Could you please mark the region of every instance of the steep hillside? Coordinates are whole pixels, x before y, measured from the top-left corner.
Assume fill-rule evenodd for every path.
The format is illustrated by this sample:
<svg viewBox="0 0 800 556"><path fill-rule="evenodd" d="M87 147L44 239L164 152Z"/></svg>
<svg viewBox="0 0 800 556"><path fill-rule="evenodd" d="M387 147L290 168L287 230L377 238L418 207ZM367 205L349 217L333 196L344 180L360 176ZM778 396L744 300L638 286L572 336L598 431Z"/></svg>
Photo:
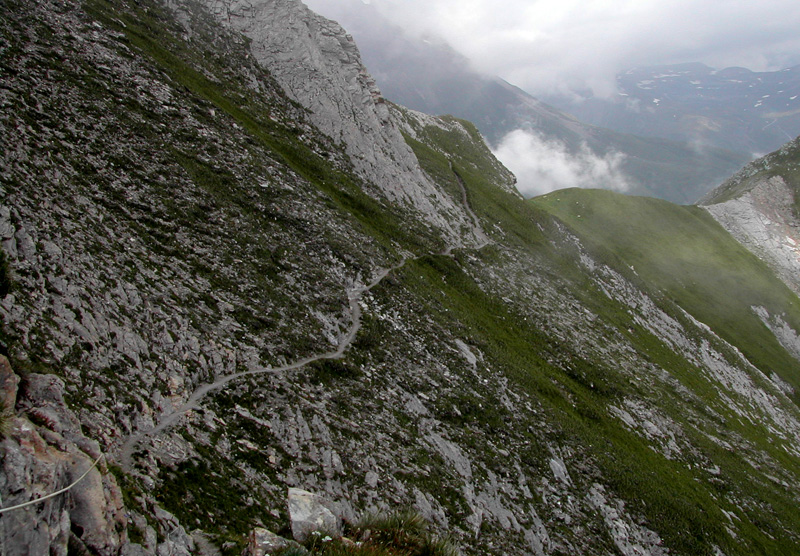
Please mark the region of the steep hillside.
<svg viewBox="0 0 800 556"><path fill-rule="evenodd" d="M753 162L701 199L700 204L724 227L745 246L768 264L795 293L800 293L800 254L798 250L800 220L798 216L798 190L800 183L798 171L800 160L800 142L796 139L773 153Z"/></svg>
<svg viewBox="0 0 800 556"><path fill-rule="evenodd" d="M204 4L220 23L242 34L250 42L252 55L258 63L269 68L271 74L292 100L298 102L309 110L308 118L318 129L342 145L360 176L382 189L382 193L392 202L414 206L421 216L439 229L448 229L462 215L420 171L411 151L391 121L387 106L373 80L362 63L352 38L336 23L319 16L294 0L248 3L219 0L205 0ZM457 231L454 241L463 240L463 231Z"/></svg>
<svg viewBox="0 0 800 556"><path fill-rule="evenodd" d="M627 265L645 283L653 286L693 316L739 348L748 360L769 374L774 373L792 385L793 390L800 390L800 361L780 344L780 339L768 327L781 321L796 331L800 325L800 300L760 261L743 247L699 207L681 206L654 199L633 197L602 191L564 190L538 198L535 202L568 223L580 236L609 251L623 264Z"/></svg>
<svg viewBox="0 0 800 556"><path fill-rule="evenodd" d="M745 340L700 318L689 305L703 296L671 296L607 249L515 192L513 176L494 159L473 125L454 118L436 118L386 103L365 75L356 50L339 27L309 12L298 0L267 0L251 3L100 0L77 2L18 0L4 4L0 50L0 237L4 254L0 270L2 442L0 548L4 554L243 554L258 554L279 543L283 554L302 553L279 536L303 539L315 553L367 554L368 548L298 534L297 496L324 502L327 534L369 512L411 507L468 554L793 554L800 540L800 411L796 405L797 363L765 330ZM789 349L797 348L795 297L776 289L758 309ZM743 271L749 287L775 289L756 262Z"/></svg>

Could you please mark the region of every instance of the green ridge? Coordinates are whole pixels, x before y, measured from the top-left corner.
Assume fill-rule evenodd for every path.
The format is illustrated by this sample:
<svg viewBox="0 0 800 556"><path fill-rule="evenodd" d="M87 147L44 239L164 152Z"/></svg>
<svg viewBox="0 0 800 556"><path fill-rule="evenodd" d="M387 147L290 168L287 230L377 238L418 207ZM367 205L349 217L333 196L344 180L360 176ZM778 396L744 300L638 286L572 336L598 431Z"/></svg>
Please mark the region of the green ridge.
<svg viewBox="0 0 800 556"><path fill-rule="evenodd" d="M767 308L771 315L779 315L795 329L800 328L800 300L758 259L737 242L701 208L677 205L656 199L628 196L607 191L570 189L555 192L532 200L535 205L544 208L560 218L596 248L607 250L628 266L646 283L650 284L721 336L740 349L751 362L768 373L774 371L796 389L800 389L800 364L780 344L752 310L755 305Z"/></svg>

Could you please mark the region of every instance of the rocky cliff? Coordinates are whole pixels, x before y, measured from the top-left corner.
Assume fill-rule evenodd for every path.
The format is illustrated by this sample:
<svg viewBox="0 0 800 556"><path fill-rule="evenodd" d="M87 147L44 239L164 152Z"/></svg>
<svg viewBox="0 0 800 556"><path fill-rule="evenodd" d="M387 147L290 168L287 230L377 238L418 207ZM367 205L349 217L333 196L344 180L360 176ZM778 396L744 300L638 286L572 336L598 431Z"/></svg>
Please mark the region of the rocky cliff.
<svg viewBox="0 0 800 556"><path fill-rule="evenodd" d="M700 200L700 204L735 237L745 246L768 263L788 286L800 294L800 252L797 247L800 240L800 222L797 211L797 153L800 146L795 139L776 152L752 163Z"/></svg>
<svg viewBox="0 0 800 556"><path fill-rule="evenodd" d="M462 243L466 237L460 227L464 224L463 214L447 196L443 196L421 171L415 158L399 131L386 103L373 79L364 67L353 39L340 25L314 13L299 0L267 1L249 1L208 0L205 4L218 21L248 38L250 50L256 61L270 72L290 97L310 111L310 121L344 148L353 161L356 171L394 202L406 203L417 209L419 216L447 233L451 242Z"/></svg>
<svg viewBox="0 0 800 556"><path fill-rule="evenodd" d="M3 508L33 501L34 505L1 513L4 554L238 554L273 533L291 537L289 489L314 492L337 519L351 523L365 513L412 506L467 554L791 554L799 540L800 411L796 405L798 307L784 298L760 305L775 331L759 350L711 328L610 251L516 194L512 175L494 159L472 124L451 118L435 118L378 102L342 30L289 1L242 4L108 0L78 2L14 0L0 19L0 203L2 348L11 366L0 365L5 407L0 485Z"/></svg>
<svg viewBox="0 0 800 556"><path fill-rule="evenodd" d="M78 417L68 408L64 398L64 381L53 375L28 374L21 380L4 357L0 357L0 382L3 386L1 402L5 409L2 475L3 508L25 503L32 499L42 499L41 503L16 509L2 516L0 546L4 554L32 554L65 553L69 551L109 554L118 553L127 542L125 510L121 491L113 475L109 472L98 442L83 435ZM48 497L66 485L75 483L68 496Z"/></svg>

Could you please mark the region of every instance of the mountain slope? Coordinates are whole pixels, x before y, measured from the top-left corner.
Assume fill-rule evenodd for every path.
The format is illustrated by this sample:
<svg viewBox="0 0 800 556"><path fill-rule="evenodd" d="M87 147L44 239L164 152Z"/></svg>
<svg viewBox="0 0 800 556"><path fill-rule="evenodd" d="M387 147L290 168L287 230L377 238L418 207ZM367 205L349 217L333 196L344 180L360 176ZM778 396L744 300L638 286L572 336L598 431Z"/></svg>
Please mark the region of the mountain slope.
<svg viewBox="0 0 800 556"><path fill-rule="evenodd" d="M799 143L797 139L786 144L779 150L752 163L700 200L700 204L726 229L744 245L768 264L795 293L800 293L800 258L797 251L798 235L798 180L797 176Z"/></svg>
<svg viewBox="0 0 800 556"><path fill-rule="evenodd" d="M655 286L689 313L742 350L746 357L769 374L776 373L796 390L800 388L800 367L797 360L781 346L778 339L763 325L761 313L789 319L791 328L796 329L800 323L800 305L795 294L786 288L768 268L742 246L700 208L679 206L653 199L632 197L601 191L564 190L536 199L537 203L567 222L581 235L608 249L635 272L646 283Z"/></svg>
<svg viewBox="0 0 800 556"><path fill-rule="evenodd" d="M35 504L2 514L0 536L5 554L89 552L100 554L239 554L262 527L290 537L288 488L310 489L325 498L337 518L352 521L366 512L411 506L471 554L792 554L800 536L797 508L800 471L800 415L789 384L766 378L771 360L789 361L770 344L754 354L704 325L617 259L514 191L512 175L498 163L471 124L452 118L436 118L387 104L382 123L391 130L352 132L354 102L382 103L369 93L369 79L350 87L359 60L332 24L322 22L299 2L265 1L241 18L279 8L283 16L265 19L267 40L286 35L287 19L305 34L297 66L327 68L314 106L285 88L288 49L260 58L264 44L198 3L109 0L79 2L8 2L2 19L0 229L5 262L0 267L2 338L0 393L4 408L0 486L3 508L32 500ZM398 155L358 159L367 137ZM790 331L795 308L781 296L769 310L782 310ZM399 196L383 175L412 175ZM319 129L328 120L331 129L351 129L333 138ZM54 497L34 501L72 484L78 485ZM411 158L392 140L402 136Z"/></svg>
<svg viewBox="0 0 800 556"><path fill-rule="evenodd" d="M680 203L692 203L748 161L751 155L715 147L700 149L683 139L662 139L649 134L623 134L611 125L589 125L497 78L481 74L471 68L469 62L446 45L412 38L392 22L386 20L376 8L356 0L352 2L316 3L320 10L343 23L358 41L366 63L386 97L395 102L429 114L449 114L472 121L495 149L509 133L521 129L536 135L540 142L553 142L574 155L586 148L595 156L602 159L612 153L624 154L620 167L631 183L631 193L658 197Z"/></svg>

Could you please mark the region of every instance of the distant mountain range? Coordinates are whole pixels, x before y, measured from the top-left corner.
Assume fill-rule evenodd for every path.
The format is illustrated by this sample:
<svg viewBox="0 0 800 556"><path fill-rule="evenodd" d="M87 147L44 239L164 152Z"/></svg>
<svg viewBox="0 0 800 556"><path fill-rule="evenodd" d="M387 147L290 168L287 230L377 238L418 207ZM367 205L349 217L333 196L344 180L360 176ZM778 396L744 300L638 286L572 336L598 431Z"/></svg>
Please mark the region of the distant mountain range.
<svg viewBox="0 0 800 556"><path fill-rule="evenodd" d="M583 123L562 109L544 102L495 76L484 75L474 70L467 59L443 43L415 38L381 15L373 6L355 1L350 3L336 2L317 7L325 16L335 18L354 36L366 65L386 98L393 102L430 114L450 114L473 122L491 145L497 147L508 134L519 129L535 134L537 140L550 146L557 145L576 155L585 156L587 151L599 160L618 153L622 155L619 169L625 174L629 193L653 196L679 203L692 203L752 159L749 149L735 151L711 146L699 150L695 143L679 137L662 137L652 133L635 134L606 124Z"/></svg>
<svg viewBox="0 0 800 556"><path fill-rule="evenodd" d="M617 81L620 93L612 99L594 97L590 91L576 96L547 97L547 101L588 123L622 132L682 141L757 155L772 151L800 134L800 66L773 72L756 72L736 67L716 70L700 63L635 68L619 75Z"/></svg>

